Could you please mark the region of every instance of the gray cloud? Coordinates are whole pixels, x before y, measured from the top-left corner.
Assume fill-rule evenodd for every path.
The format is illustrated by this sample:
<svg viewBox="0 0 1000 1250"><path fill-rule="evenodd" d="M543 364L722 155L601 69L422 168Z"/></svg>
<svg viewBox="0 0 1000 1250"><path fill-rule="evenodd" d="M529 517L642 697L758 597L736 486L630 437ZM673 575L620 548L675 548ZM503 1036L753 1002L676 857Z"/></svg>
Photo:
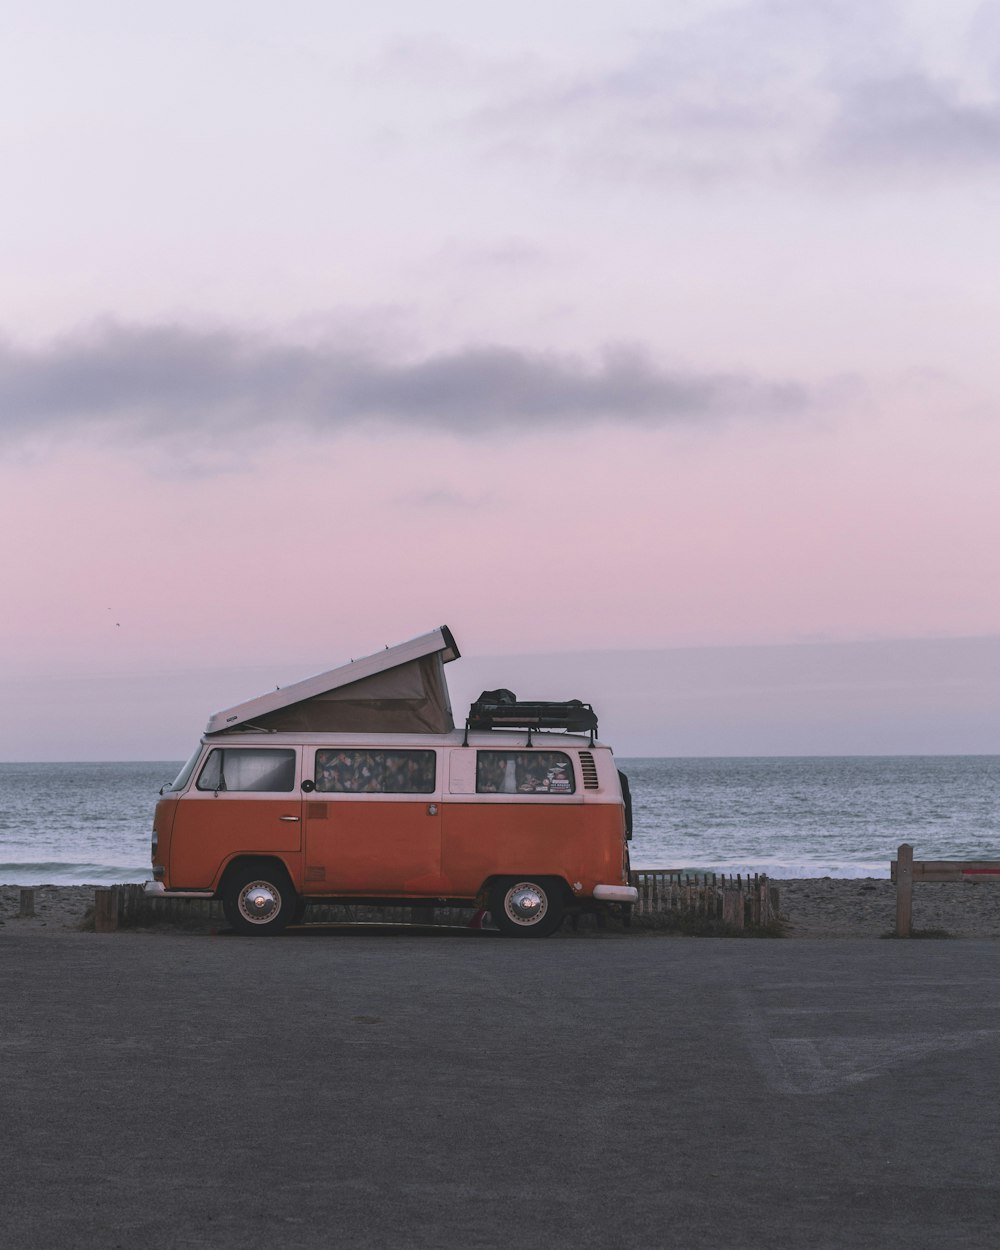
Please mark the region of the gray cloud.
<svg viewBox="0 0 1000 1250"><path fill-rule="evenodd" d="M510 238L491 246L462 243L452 239L439 248L427 267L439 273L443 265L453 269L467 280L471 269L487 272L494 276L506 273L516 278L525 272L537 273L559 263L563 259L552 252L534 245L522 239Z"/></svg>
<svg viewBox="0 0 1000 1250"><path fill-rule="evenodd" d="M615 59L571 74L550 67L547 79L535 66L530 81L516 82L469 116L469 129L493 156L530 161L547 168L568 167L586 175L639 181L712 183L736 180L777 181L851 172L861 183L918 170L924 179L951 179L957 174L1000 166L1000 100L996 80L985 85L976 47L969 49L962 79L941 76L904 24L905 9L850 0L819 0L809 5L790 5L779 0L757 0L697 18L675 29L647 31Z"/></svg>
<svg viewBox="0 0 1000 1250"><path fill-rule="evenodd" d="M820 153L844 164L896 169L916 168L951 173L956 169L1000 165L1000 102L972 103L963 101L956 85L911 73L897 77L860 83L842 94L840 110L820 143Z"/></svg>
<svg viewBox="0 0 1000 1250"><path fill-rule="evenodd" d="M446 487L441 487L420 491L412 492L399 497L395 503L409 511L415 507L428 510L452 512L472 512L481 511L494 507L498 501L498 497L492 492L480 492L474 495L453 490Z"/></svg>
<svg viewBox="0 0 1000 1250"><path fill-rule="evenodd" d="M263 434L291 424L333 434L365 424L390 424L462 435L519 432L605 420L653 425L794 414L809 406L807 389L794 382L761 380L749 374L665 369L637 347L609 347L592 362L575 356L500 346L478 346L406 360L338 345L294 344L231 330L207 330L177 325L125 325L107 322L85 333L33 349L0 344L0 426L7 437L88 432L147 441L165 440L195 428L207 434L236 430Z"/></svg>

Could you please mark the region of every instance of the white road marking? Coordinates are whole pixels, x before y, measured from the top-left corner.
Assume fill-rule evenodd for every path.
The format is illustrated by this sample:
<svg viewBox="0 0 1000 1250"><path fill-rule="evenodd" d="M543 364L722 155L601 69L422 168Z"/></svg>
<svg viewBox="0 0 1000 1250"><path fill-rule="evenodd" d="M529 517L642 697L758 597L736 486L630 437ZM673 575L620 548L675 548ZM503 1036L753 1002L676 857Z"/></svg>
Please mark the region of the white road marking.
<svg viewBox="0 0 1000 1250"><path fill-rule="evenodd" d="M777 1091L793 1095L822 1095L885 1076L905 1064L911 1064L939 1053L964 1051L1000 1041L1000 1028L941 1031L919 1031L896 1027L891 1033L838 1035L773 1036L768 1017L785 1029L790 1025L789 1009L777 1008L771 1011L763 1007L758 996L738 990L734 995L741 1009L740 1018L750 1052L765 1079ZM810 1014L827 1019L838 1016L838 1012L822 1006ZM815 1026L823 1027L818 1018Z"/></svg>

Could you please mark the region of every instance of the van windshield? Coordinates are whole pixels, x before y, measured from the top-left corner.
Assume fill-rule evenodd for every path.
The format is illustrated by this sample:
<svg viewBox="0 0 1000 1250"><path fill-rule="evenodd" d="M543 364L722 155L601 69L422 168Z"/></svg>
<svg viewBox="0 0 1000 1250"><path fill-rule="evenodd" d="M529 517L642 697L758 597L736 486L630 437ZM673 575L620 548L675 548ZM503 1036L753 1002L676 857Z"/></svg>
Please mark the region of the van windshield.
<svg viewBox="0 0 1000 1250"><path fill-rule="evenodd" d="M174 780L169 786L165 787L165 792L178 791L183 790L190 779L201 753L201 746L200 743Z"/></svg>

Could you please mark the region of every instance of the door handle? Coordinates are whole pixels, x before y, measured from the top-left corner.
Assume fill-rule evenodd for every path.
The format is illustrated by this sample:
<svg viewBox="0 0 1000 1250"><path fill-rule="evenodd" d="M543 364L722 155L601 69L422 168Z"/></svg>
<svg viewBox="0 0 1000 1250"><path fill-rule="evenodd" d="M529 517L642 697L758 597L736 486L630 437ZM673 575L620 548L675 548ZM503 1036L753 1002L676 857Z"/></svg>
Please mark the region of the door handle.
<svg viewBox="0 0 1000 1250"><path fill-rule="evenodd" d="M286 822L296 822L300 821L300 817L292 815L282 815L279 819Z"/></svg>

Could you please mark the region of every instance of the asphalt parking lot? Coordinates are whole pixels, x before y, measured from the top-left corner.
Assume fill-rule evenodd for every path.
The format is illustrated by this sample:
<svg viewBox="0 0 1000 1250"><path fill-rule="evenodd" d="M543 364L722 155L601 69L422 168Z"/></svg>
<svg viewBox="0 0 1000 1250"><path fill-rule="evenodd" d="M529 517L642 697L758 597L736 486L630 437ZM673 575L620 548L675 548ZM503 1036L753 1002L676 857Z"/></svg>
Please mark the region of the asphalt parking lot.
<svg viewBox="0 0 1000 1250"><path fill-rule="evenodd" d="M988 1247L996 1243L1000 1204L998 944L987 941L788 941L602 937L584 941L512 941L470 931L435 934L316 930L271 939L131 933L0 937L1 1186L4 1241L12 1247L244 1247L258 1245L384 1247L655 1246L700 1247Z"/></svg>

